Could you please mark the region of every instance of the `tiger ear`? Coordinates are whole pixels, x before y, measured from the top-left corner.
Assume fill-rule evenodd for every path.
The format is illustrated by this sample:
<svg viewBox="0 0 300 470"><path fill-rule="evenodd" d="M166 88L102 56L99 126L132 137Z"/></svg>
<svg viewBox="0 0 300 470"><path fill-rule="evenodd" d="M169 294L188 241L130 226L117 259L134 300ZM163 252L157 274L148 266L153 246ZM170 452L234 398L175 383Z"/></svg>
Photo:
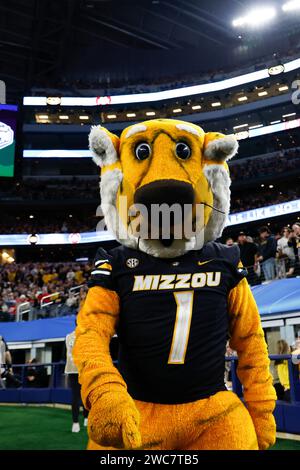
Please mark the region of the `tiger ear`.
<svg viewBox="0 0 300 470"><path fill-rule="evenodd" d="M100 126L92 126L89 136L89 148L93 156L93 159L96 164L102 168L104 166L115 163L119 160L118 151L119 153L119 137L113 134L103 127L99 125Z"/></svg>
<svg viewBox="0 0 300 470"><path fill-rule="evenodd" d="M204 147L204 156L206 160L213 161L217 163L222 163L232 158L237 153L238 149L238 143L236 139L233 135L226 135L219 133L210 132L205 134Z"/></svg>

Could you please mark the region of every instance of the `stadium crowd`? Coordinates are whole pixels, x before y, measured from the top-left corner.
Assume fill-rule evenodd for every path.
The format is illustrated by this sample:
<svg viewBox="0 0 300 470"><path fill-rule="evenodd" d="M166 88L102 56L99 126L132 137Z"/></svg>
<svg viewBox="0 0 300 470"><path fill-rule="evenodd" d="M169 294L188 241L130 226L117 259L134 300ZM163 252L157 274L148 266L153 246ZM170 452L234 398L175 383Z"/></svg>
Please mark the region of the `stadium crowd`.
<svg viewBox="0 0 300 470"><path fill-rule="evenodd" d="M233 183L241 181L254 179L261 178L268 176L275 176L279 174L287 173L292 171L299 170L300 154L300 149L291 149L277 152L271 156L263 156L237 161L239 160L233 161L230 165L230 175Z"/></svg>
<svg viewBox="0 0 300 470"><path fill-rule="evenodd" d="M71 263L34 263L18 264L17 263L0 265L0 321L14 321L16 318L18 306L23 303L29 303L36 318L41 317L63 315L69 315L77 312L78 302L78 294L83 295L83 292L78 289L77 294L69 290L75 287L85 285L89 276L91 267L88 263L83 264ZM45 306L41 309L41 301Z"/></svg>
<svg viewBox="0 0 300 470"><path fill-rule="evenodd" d="M226 244L230 246L236 243L240 249L240 253L241 261L248 272L248 280L251 285L259 284L263 281L269 281L277 279L299 275L300 271L300 222L295 222L292 227L288 226L283 227L280 232L273 234L268 226L262 226L258 231L258 237L254 239L243 231L239 233L236 241L231 237L227 237Z"/></svg>

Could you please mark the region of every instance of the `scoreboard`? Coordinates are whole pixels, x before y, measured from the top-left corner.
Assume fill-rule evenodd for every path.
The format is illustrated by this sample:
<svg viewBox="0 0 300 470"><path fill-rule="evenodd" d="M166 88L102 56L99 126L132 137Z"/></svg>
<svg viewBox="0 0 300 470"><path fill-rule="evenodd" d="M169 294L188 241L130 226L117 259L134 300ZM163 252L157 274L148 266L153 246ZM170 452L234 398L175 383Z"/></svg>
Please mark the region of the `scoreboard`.
<svg viewBox="0 0 300 470"><path fill-rule="evenodd" d="M15 150L16 140L17 112L18 110L17 106L11 105L4 105L0 104L0 177L14 177Z"/></svg>

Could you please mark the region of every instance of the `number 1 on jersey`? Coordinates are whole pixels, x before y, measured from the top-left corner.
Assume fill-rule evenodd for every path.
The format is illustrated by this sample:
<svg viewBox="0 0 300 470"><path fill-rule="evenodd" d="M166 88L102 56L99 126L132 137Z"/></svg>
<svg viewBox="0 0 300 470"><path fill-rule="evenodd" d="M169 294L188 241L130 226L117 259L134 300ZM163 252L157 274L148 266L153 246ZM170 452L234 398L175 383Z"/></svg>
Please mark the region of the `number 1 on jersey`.
<svg viewBox="0 0 300 470"><path fill-rule="evenodd" d="M184 364L185 358L189 337L192 316L193 308L193 301L194 291L187 291L183 292L173 292L177 306L176 314L176 318L172 342L171 348L168 361L168 364Z"/></svg>

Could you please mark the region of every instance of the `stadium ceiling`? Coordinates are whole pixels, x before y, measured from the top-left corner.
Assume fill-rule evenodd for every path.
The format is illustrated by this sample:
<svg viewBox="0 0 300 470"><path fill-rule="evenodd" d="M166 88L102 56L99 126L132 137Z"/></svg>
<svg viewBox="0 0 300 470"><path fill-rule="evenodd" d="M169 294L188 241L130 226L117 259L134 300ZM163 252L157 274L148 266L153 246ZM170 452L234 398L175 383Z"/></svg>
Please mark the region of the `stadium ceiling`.
<svg viewBox="0 0 300 470"><path fill-rule="evenodd" d="M33 86L58 86L63 78L71 82L81 79L121 81L126 77L138 81L144 77L154 81L163 78L183 77L189 74L232 68L255 62L263 56L271 56L275 53L283 54L292 48L299 47L299 34L300 22L295 15L284 16L276 21L276 36L272 25L259 32L240 31L232 27L232 19L245 11L251 2L236 0L227 1L219 0L104 0L12 0L8 2L0 0L0 78L6 82L9 101L29 92ZM283 0L273 0L274 4L281 5Z"/></svg>

